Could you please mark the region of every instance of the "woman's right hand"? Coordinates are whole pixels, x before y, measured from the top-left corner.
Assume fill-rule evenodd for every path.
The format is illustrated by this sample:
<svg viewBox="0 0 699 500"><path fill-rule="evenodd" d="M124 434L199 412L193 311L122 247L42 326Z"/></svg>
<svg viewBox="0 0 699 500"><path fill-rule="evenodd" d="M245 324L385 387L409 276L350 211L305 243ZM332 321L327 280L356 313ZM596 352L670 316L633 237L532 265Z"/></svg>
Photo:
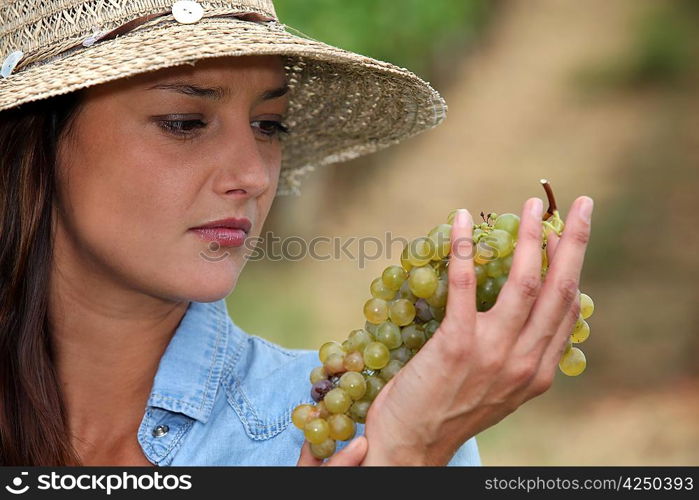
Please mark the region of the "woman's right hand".
<svg viewBox="0 0 699 500"><path fill-rule="evenodd" d="M360 466L366 456L367 448L367 439L363 436L358 436L344 448L329 459L324 461L313 456L310 449L310 443L304 440L297 466Z"/></svg>

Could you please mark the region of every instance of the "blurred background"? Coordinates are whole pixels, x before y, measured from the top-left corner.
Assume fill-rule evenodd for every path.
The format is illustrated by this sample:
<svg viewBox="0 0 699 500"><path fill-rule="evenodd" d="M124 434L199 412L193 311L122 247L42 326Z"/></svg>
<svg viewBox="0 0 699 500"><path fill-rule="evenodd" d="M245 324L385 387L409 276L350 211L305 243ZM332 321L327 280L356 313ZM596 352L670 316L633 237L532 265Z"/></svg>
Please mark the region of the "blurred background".
<svg viewBox="0 0 699 500"><path fill-rule="evenodd" d="M593 230L580 287L596 301L590 337L581 347L589 360L586 373L573 379L559 373L551 389L478 437L484 465L699 465L699 229L699 0L401 0L277 0L280 19L311 37L412 69L440 91L450 107L444 124L381 153L314 171L303 181L301 197L277 198L264 230L280 236L383 237L386 231L407 238L419 237L444 220L451 209L463 206L471 211L520 212L525 198L545 195L538 182L543 177L551 181L564 218L573 199L583 193L595 199ZM397 263L401 246L396 246L391 257L370 261L362 268L353 259L249 262L228 302L231 318L246 331L291 348L317 349L326 340L344 340L351 329L363 327L362 305L369 296L369 284L387 265Z"/></svg>

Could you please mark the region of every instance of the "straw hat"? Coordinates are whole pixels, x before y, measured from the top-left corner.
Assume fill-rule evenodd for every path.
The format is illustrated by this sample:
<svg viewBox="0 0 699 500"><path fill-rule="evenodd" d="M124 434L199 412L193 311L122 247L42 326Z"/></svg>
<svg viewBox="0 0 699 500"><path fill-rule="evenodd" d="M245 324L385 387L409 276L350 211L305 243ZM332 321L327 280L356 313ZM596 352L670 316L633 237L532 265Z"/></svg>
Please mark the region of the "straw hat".
<svg viewBox="0 0 699 500"><path fill-rule="evenodd" d="M291 32L278 20L271 0L193 1L187 0L0 0L0 111L74 90L157 69L195 62L201 58L244 55L283 55L290 89L290 105L286 122L291 134L283 138L283 159L278 194L298 193L299 177L315 167L347 160L384 148L441 123L447 110L444 100L430 85L406 69L341 49Z"/></svg>

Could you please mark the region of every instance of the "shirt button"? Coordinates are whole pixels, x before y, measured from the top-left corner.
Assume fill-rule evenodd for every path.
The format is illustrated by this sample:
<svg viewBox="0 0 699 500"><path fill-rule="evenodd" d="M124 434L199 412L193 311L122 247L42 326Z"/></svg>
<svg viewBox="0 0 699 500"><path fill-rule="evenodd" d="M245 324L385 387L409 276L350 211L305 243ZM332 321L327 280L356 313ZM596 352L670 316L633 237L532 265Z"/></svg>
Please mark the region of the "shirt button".
<svg viewBox="0 0 699 500"><path fill-rule="evenodd" d="M191 0L178 0L172 6L172 13L176 21L185 24L197 23L203 16L203 7L195 1Z"/></svg>
<svg viewBox="0 0 699 500"><path fill-rule="evenodd" d="M152 434L155 437L161 437L168 433L169 429L170 428L166 425L158 425L153 429Z"/></svg>

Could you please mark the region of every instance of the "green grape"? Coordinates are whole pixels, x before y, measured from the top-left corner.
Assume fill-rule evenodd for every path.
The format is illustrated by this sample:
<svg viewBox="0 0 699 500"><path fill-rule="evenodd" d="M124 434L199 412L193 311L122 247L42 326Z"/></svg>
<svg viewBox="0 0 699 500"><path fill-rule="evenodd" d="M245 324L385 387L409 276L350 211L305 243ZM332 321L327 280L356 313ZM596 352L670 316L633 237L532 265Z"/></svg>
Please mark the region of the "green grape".
<svg viewBox="0 0 699 500"><path fill-rule="evenodd" d="M330 438L334 440L346 441L352 439L355 435L356 430L354 422L347 415L341 414L336 414L328 417L329 432Z"/></svg>
<svg viewBox="0 0 699 500"><path fill-rule="evenodd" d="M451 250L451 232L452 226L449 224L440 224L432 229L428 234L428 238L432 240L435 247L435 251L432 260L438 260L446 258L449 254Z"/></svg>
<svg viewBox="0 0 699 500"><path fill-rule="evenodd" d="M504 214L500 214L495 221L494 228L503 230L508 232L512 237L516 239L518 235L518 231L520 223L520 218L518 215L510 213L506 213Z"/></svg>
<svg viewBox="0 0 699 500"><path fill-rule="evenodd" d="M409 247L406 245L403 250L400 257L401 266L407 271L411 270L413 266L410 262L409 259Z"/></svg>
<svg viewBox="0 0 699 500"><path fill-rule="evenodd" d="M319 444L313 443L310 444L310 450L313 456L319 459L324 459L328 458L334 454L336 447L336 440L329 438Z"/></svg>
<svg viewBox="0 0 699 500"><path fill-rule="evenodd" d="M514 255L515 254L510 254L510 255L501 260L503 269L505 275L509 274L510 271L512 266ZM545 255L545 252L542 253Z"/></svg>
<svg viewBox="0 0 699 500"><path fill-rule="evenodd" d="M491 278L497 278L503 275L504 271L502 259L497 259L489 262L485 265L486 271L487 276Z"/></svg>
<svg viewBox="0 0 699 500"><path fill-rule="evenodd" d="M414 303L419 299L411 292L408 280L406 279L398 291L396 296L396 300L400 299L404 299L408 300L413 303Z"/></svg>
<svg viewBox="0 0 699 500"><path fill-rule="evenodd" d="M401 346L397 348L390 351L390 359L399 361L404 364L408 362L408 360L412 357L412 353L410 348L406 347L405 345L401 345ZM410 325L409 326L403 328L408 328Z"/></svg>
<svg viewBox="0 0 699 500"><path fill-rule="evenodd" d="M339 383L339 387L345 391L353 400L359 400L364 396L367 386L364 377L359 372L346 372L340 378Z"/></svg>
<svg viewBox="0 0 699 500"><path fill-rule="evenodd" d="M350 409L349 416L356 422L361 423L365 423L366 417L370 407L371 402L369 401L360 400L353 403Z"/></svg>
<svg viewBox="0 0 699 500"><path fill-rule="evenodd" d="M584 319L579 329L574 330L572 334L571 333L571 338L574 343L581 343L585 341L589 336L590 332L590 328L587 322Z"/></svg>
<svg viewBox="0 0 699 500"><path fill-rule="evenodd" d="M412 324L402 328L401 331L402 341L405 346L411 349L415 350L419 349L423 346L426 341L425 334L423 328L418 325Z"/></svg>
<svg viewBox="0 0 699 500"><path fill-rule="evenodd" d="M348 371L361 372L364 368L364 363L363 356L362 352L352 352L345 357L344 362L344 368Z"/></svg>
<svg viewBox="0 0 699 500"><path fill-rule="evenodd" d="M292 413L292 421L294 425L298 428L303 430L306 424L313 412L313 406L309 404L301 404L294 409Z"/></svg>
<svg viewBox="0 0 699 500"><path fill-rule="evenodd" d="M348 411L352 403L352 399L348 393L343 389L339 387L330 390L325 396L323 400L328 411L333 414L344 413Z"/></svg>
<svg viewBox="0 0 699 500"><path fill-rule="evenodd" d="M433 241L426 237L420 237L415 239L408 244L407 259L408 261L413 267L424 266L430 262L435 254L436 249Z"/></svg>
<svg viewBox="0 0 699 500"><path fill-rule="evenodd" d="M330 354L340 354L344 355L344 351L339 343L332 341L331 342L327 342L323 344L319 350L319 358L321 363L325 363L326 360Z"/></svg>
<svg viewBox="0 0 699 500"><path fill-rule="evenodd" d="M594 304L591 298L585 293L580 293L581 314L583 319L587 319L593 314L594 308Z"/></svg>
<svg viewBox="0 0 699 500"><path fill-rule="evenodd" d="M498 257L496 250L488 239L487 234L484 234L477 242L475 246L474 255L474 264L484 265Z"/></svg>
<svg viewBox="0 0 699 500"><path fill-rule="evenodd" d="M347 340L343 344L343 348L346 352L351 353L356 351L363 352L363 350L373 339L373 335L364 329L357 329L351 331L349 335Z"/></svg>
<svg viewBox="0 0 699 500"><path fill-rule="evenodd" d="M441 322L444 318L446 313L445 308L437 308L430 306L430 311L433 317L437 322Z"/></svg>
<svg viewBox="0 0 699 500"><path fill-rule="evenodd" d="M405 365L399 361L395 360L391 360L384 368L380 370L379 375L380 378L387 382L394 376L398 373L398 371Z"/></svg>
<svg viewBox="0 0 699 500"><path fill-rule="evenodd" d="M323 366L319 366L314 368L311 372L310 376L310 380L311 384L315 384L317 382L328 378L328 374L326 372Z"/></svg>
<svg viewBox="0 0 699 500"><path fill-rule="evenodd" d="M508 232L500 229L492 229L485 238L494 250L497 258L500 259L504 258L511 254L514 248L514 239Z"/></svg>
<svg viewBox="0 0 699 500"><path fill-rule="evenodd" d="M399 290L401 286L408 276L406 271L402 266L393 265L385 268L383 272L381 277L384 283L389 289L394 290Z"/></svg>
<svg viewBox="0 0 699 500"><path fill-rule="evenodd" d="M408 280L411 291L416 297L423 298L428 298L434 293L438 285L438 277L436 272L430 266L414 267L409 274Z"/></svg>
<svg viewBox="0 0 699 500"><path fill-rule="evenodd" d="M327 420L330 414L330 412L328 411L324 401L320 400L317 404L316 402L315 410L317 413L318 418L322 418Z"/></svg>
<svg viewBox="0 0 699 500"><path fill-rule="evenodd" d="M331 376L345 371L344 362L345 356L340 354L332 353L326 360L323 366L326 373Z"/></svg>
<svg viewBox="0 0 699 500"><path fill-rule="evenodd" d="M447 302L448 285L448 281L445 279L439 279L437 287L432 295L431 295L425 299L428 304L434 307L445 307Z"/></svg>
<svg viewBox="0 0 699 500"><path fill-rule="evenodd" d="M409 299L396 299L389 304L389 316L392 322L400 326L408 325L415 318L416 312L414 304ZM377 333L378 335L378 328Z"/></svg>
<svg viewBox="0 0 699 500"><path fill-rule="evenodd" d="M371 323L380 324L388 318L388 304L384 299L372 298L367 301L364 306L364 314L366 319Z"/></svg>
<svg viewBox="0 0 699 500"><path fill-rule="evenodd" d="M565 374L569 376L576 376L582 373L586 367L586 359L584 354L578 347L571 347L562 357L559 363L560 370Z"/></svg>
<svg viewBox="0 0 699 500"><path fill-rule="evenodd" d="M486 265L475 264L474 269L476 277L477 285L483 285L488 278L488 275L486 269Z"/></svg>
<svg viewBox="0 0 699 500"><path fill-rule="evenodd" d="M367 401L373 401L380 391L385 385L385 381L377 376L370 376L366 378L366 391L363 399Z"/></svg>
<svg viewBox="0 0 699 500"><path fill-rule="evenodd" d="M368 321L365 322L364 330L365 330L372 335L372 340L375 333L378 325L379 324L375 324Z"/></svg>
<svg viewBox="0 0 699 500"><path fill-rule="evenodd" d="M400 346L402 342L401 337L401 330L399 326L391 321L387 321L378 326L375 337L378 342L385 344L388 349L394 349Z"/></svg>
<svg viewBox="0 0 699 500"><path fill-rule="evenodd" d="M502 288L506 282L508 277L507 275L503 275L494 279L495 283L496 295L499 294Z"/></svg>
<svg viewBox="0 0 699 500"><path fill-rule="evenodd" d="M421 298L416 301L414 305L416 312L416 316L415 321L419 321L424 322L428 321L432 319L432 315L430 311L430 304L426 300Z"/></svg>
<svg viewBox="0 0 699 500"><path fill-rule="evenodd" d="M316 418L307 422L304 427L304 432L306 440L313 444L319 444L329 438L329 427L327 421L322 418Z"/></svg>
<svg viewBox="0 0 699 500"><path fill-rule="evenodd" d="M497 290L495 281L489 277L483 285L477 287L477 295L478 299L477 308L478 311L488 311L494 304L497 297Z"/></svg>
<svg viewBox="0 0 699 500"><path fill-rule="evenodd" d="M376 370L383 368L388 362L390 358L389 348L385 344L378 342L372 342L364 349L364 360L365 366L371 369Z"/></svg>
<svg viewBox="0 0 699 500"><path fill-rule="evenodd" d="M439 326L440 322L436 320L431 320L429 321L423 325L423 330L425 334L426 340L430 339Z"/></svg>
<svg viewBox="0 0 699 500"><path fill-rule="evenodd" d="M396 291L391 289L386 285L381 277L378 277L373 280L370 286L370 291L372 296L376 298L386 300L386 301L391 300L395 297Z"/></svg>

